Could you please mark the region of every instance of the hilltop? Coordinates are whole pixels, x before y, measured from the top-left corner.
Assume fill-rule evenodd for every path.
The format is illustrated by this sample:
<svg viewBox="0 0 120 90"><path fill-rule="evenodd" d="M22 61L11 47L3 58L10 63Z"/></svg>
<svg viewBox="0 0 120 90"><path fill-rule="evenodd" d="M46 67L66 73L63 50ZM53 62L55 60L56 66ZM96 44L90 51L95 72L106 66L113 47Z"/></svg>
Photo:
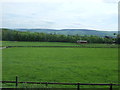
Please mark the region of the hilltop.
<svg viewBox="0 0 120 90"><path fill-rule="evenodd" d="M115 31L100 31L96 30L84 29L63 29L59 30L53 29L16 29L14 30L23 31L36 32L50 33L55 34L53 33L57 34L70 35L77 35L75 34L82 35L94 35L102 37L105 36L110 36L114 37L115 36L112 34L117 33L119 32Z"/></svg>

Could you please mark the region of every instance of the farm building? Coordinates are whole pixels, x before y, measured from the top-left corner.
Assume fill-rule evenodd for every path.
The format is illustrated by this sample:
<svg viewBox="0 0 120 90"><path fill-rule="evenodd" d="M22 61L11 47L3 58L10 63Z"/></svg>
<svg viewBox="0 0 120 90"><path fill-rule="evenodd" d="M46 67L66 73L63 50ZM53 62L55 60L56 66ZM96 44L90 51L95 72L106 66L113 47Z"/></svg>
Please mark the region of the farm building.
<svg viewBox="0 0 120 90"><path fill-rule="evenodd" d="M80 44L84 44L89 43L87 41L83 40L79 40L76 42Z"/></svg>

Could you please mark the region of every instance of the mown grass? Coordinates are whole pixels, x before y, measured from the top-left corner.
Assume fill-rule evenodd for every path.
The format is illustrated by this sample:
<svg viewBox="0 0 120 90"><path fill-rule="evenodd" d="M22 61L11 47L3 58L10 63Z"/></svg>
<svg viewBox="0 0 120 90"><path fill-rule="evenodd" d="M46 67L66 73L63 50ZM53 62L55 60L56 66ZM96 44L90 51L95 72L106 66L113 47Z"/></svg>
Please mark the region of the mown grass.
<svg viewBox="0 0 120 90"><path fill-rule="evenodd" d="M2 41L2 44L0 45L5 46L74 46L87 47L98 47L111 48L118 48L118 45L116 44L88 44L90 43L86 44L83 44L71 43L57 42L25 42L11 41Z"/></svg>
<svg viewBox="0 0 120 90"><path fill-rule="evenodd" d="M79 83L77 82L84 83L117 83L118 81L118 49L116 48L6 48L8 49L3 49L3 80L15 80L15 76L18 75L19 77L19 81L29 81L48 82L60 82ZM63 85L59 86L62 87L62 86Z"/></svg>

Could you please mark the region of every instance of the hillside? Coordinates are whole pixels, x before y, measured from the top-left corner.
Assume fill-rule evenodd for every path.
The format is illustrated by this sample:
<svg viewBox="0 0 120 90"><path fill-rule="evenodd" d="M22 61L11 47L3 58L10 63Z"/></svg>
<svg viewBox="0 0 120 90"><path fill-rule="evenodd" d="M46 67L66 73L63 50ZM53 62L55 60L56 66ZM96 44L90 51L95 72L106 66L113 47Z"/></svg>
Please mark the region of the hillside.
<svg viewBox="0 0 120 90"><path fill-rule="evenodd" d="M115 36L112 34L117 33L119 32L115 31L99 31L95 30L83 29L63 29L59 30L53 29L14 29L20 31L24 31L37 32L51 33L53 34L54 33L58 34L71 35L77 35L75 34L82 35L94 35L103 37L104 36L110 36L114 37Z"/></svg>

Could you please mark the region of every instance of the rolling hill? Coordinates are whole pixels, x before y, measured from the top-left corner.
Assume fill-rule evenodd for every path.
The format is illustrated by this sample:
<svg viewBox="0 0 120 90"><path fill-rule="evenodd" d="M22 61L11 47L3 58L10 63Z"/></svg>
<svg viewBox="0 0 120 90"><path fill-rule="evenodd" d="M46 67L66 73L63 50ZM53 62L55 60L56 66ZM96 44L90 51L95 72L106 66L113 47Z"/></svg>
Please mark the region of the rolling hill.
<svg viewBox="0 0 120 90"><path fill-rule="evenodd" d="M63 29L59 30L53 29L16 29L14 30L23 31L36 32L50 33L55 34L53 33L58 34L71 35L77 35L75 34L82 35L94 35L103 37L104 36L110 36L114 37L115 36L112 34L117 33L119 32L115 31L99 31L95 30L83 29Z"/></svg>

